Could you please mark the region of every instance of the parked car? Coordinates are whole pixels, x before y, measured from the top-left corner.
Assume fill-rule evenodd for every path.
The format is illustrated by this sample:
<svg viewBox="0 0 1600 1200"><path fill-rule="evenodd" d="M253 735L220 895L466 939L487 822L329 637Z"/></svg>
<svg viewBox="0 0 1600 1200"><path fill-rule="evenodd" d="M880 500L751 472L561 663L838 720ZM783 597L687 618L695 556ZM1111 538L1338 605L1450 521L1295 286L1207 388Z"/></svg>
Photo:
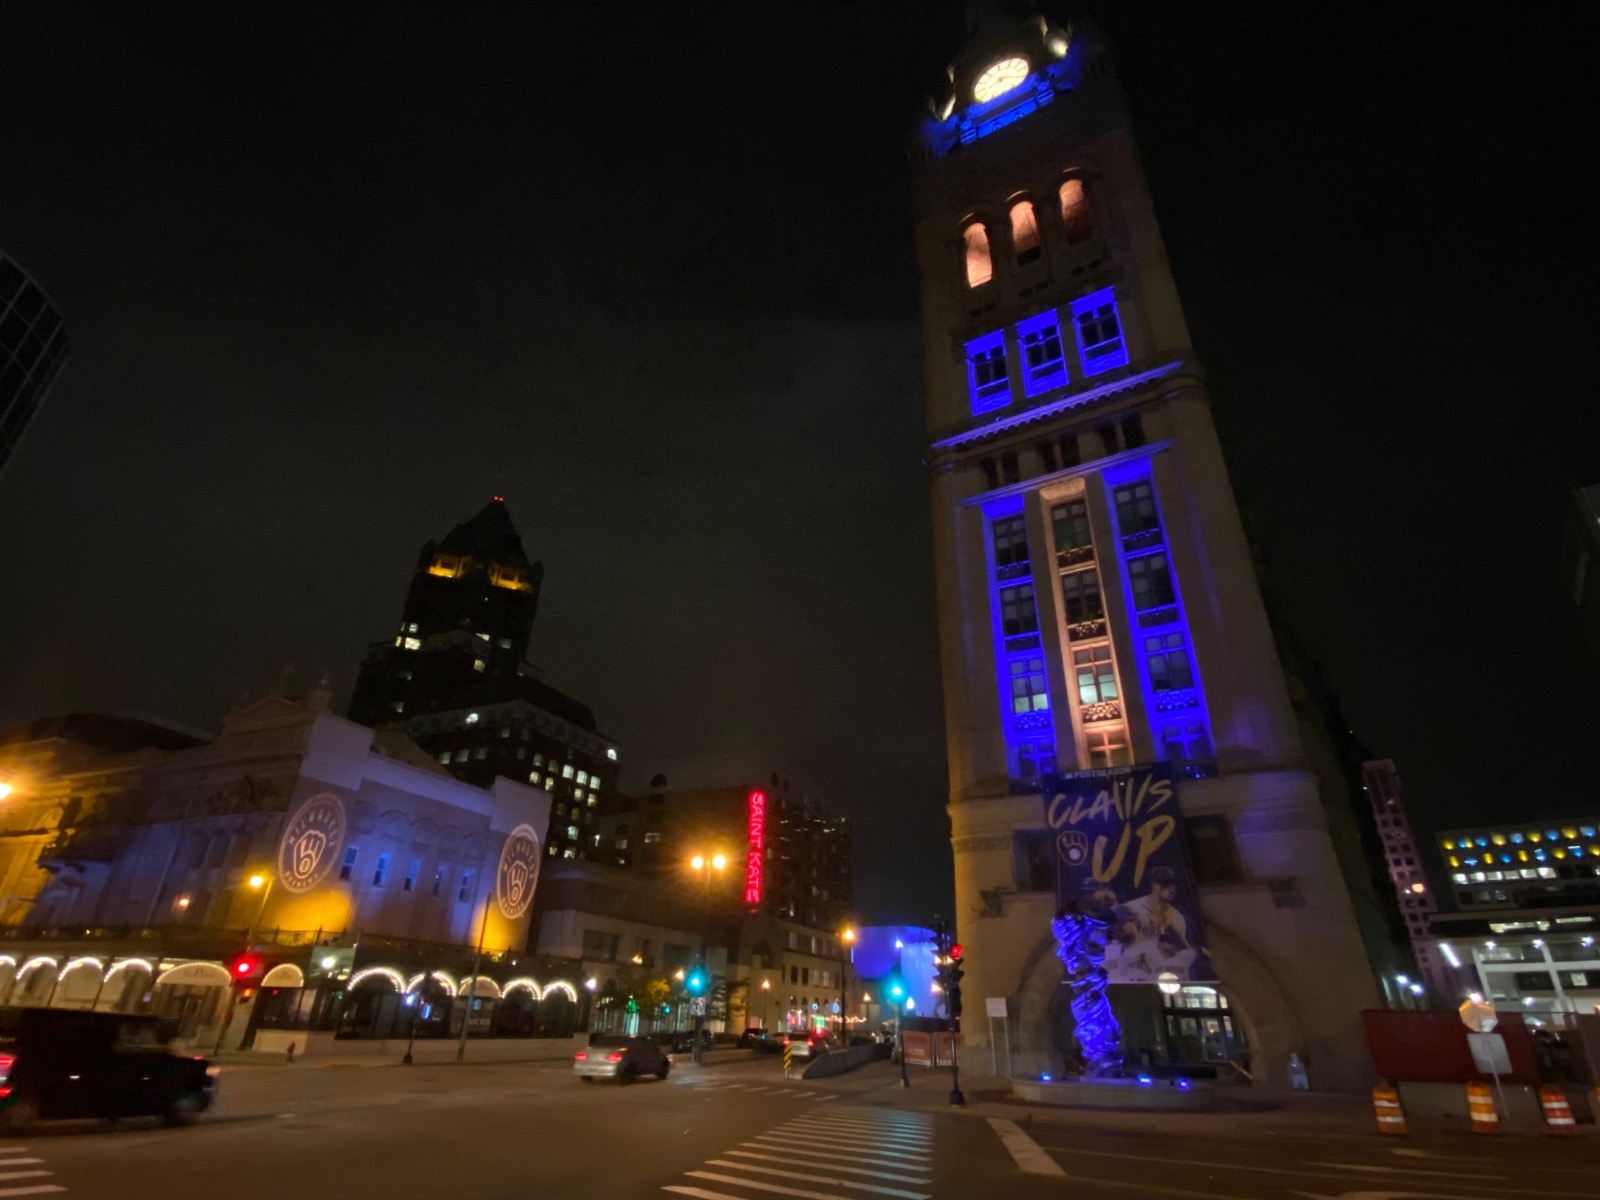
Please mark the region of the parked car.
<svg viewBox="0 0 1600 1200"><path fill-rule="evenodd" d="M217 1073L203 1057L173 1054L170 1048L177 1026L148 1016L35 1008L0 1009L0 1123L17 1128L41 1119L158 1116L171 1125L189 1124L213 1103Z"/></svg>
<svg viewBox="0 0 1600 1200"><path fill-rule="evenodd" d="M736 1043L737 1048L752 1049L760 1053L776 1053L782 1050L782 1038L772 1035L772 1032L760 1027L748 1027L740 1034Z"/></svg>
<svg viewBox="0 0 1600 1200"><path fill-rule="evenodd" d="M617 1035L603 1035L592 1039L587 1049L576 1053L574 1062L575 1074L586 1083L592 1083L598 1078L610 1078L621 1084L630 1083L639 1076L648 1074L664 1080L670 1071L671 1063L668 1055L649 1038Z"/></svg>
<svg viewBox="0 0 1600 1200"><path fill-rule="evenodd" d="M672 1034L669 1044L671 1053L693 1053L695 1038L694 1030L685 1030ZM714 1037L711 1031L702 1029L700 1033L700 1042L703 1050L708 1050L714 1048Z"/></svg>
<svg viewBox="0 0 1600 1200"><path fill-rule="evenodd" d="M803 1031L796 1031L786 1035L783 1044L791 1047L791 1056L796 1059L818 1057L838 1048L834 1039L824 1033L814 1032L808 1034Z"/></svg>

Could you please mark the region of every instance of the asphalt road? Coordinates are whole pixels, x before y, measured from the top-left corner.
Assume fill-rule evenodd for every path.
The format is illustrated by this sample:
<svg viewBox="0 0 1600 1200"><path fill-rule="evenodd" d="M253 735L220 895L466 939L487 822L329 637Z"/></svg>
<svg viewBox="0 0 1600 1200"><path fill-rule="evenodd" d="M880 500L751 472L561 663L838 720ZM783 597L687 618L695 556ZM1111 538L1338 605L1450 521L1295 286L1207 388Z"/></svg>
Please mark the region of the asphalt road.
<svg viewBox="0 0 1600 1200"><path fill-rule="evenodd" d="M895 1077L885 1063L830 1082L785 1081L773 1059L698 1068L683 1063L667 1081L582 1085L564 1065L438 1066L319 1069L302 1066L225 1068L218 1109L191 1129L170 1130L147 1124L47 1126L0 1142L0 1200L23 1196L77 1200L147 1200L215 1196L251 1200L301 1193L366 1200L639 1197L709 1200L1123 1200L1135 1196L1252 1200L1449 1198L1455 1200L1600 1198L1600 1139L1445 1139L1399 1146L1370 1134L1301 1132L1222 1135L1168 1116L1134 1128L1106 1128L1085 1117L1029 1121L1026 1110L991 1106L969 1113L899 1107L911 1096L884 1089Z"/></svg>

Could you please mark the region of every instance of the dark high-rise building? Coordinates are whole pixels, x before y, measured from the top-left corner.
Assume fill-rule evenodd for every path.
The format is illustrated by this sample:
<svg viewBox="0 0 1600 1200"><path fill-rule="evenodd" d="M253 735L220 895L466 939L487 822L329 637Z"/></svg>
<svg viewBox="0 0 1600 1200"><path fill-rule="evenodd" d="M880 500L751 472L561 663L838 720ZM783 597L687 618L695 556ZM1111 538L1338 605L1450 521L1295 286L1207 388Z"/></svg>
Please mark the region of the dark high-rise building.
<svg viewBox="0 0 1600 1200"><path fill-rule="evenodd" d="M1572 489L1563 538L1562 569L1566 590L1576 613L1579 625L1592 653L1600 659L1600 484Z"/></svg>
<svg viewBox="0 0 1600 1200"><path fill-rule="evenodd" d="M422 548L395 637L370 645L348 709L351 719L371 726L394 725L459 779L483 788L499 775L542 788L553 796L546 855L587 859L597 844L600 807L615 794L620 748L599 732L591 709L539 679L526 661L543 573L543 564L530 560L500 496L474 516Z"/></svg>
<svg viewBox="0 0 1600 1200"><path fill-rule="evenodd" d="M41 404L68 356L68 340L64 324L40 287L7 256L0 251L0 474L4 471L29 421Z"/></svg>

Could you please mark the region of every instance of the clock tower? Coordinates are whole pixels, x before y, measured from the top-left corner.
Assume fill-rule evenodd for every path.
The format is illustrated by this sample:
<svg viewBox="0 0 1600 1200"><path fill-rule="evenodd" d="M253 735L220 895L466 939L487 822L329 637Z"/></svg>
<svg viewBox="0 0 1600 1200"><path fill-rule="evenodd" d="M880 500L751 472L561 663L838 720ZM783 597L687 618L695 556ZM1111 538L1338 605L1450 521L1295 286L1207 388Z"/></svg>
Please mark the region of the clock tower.
<svg viewBox="0 0 1600 1200"><path fill-rule="evenodd" d="M1379 1004L1372 971L1330 825L1349 818L1311 769L1215 431L1202 369L1194 353L1106 41L1092 26L1055 26L1027 5L973 5L967 44L913 136L914 198L924 340L925 397L959 933L966 946L969 1046L990 1037L978 1000L1005 997L1014 1076L1071 1070L1074 1040L1051 929L1071 863L1087 860L1052 815L1051 798L1087 781L1155 777L1173 781L1172 863L1124 886L1107 915L1118 965L1110 990L1128 1060L1181 1067L1249 1060L1255 1079L1287 1085L1291 1054L1309 1066L1313 1087L1356 1088L1368 1080L1359 1010Z"/></svg>

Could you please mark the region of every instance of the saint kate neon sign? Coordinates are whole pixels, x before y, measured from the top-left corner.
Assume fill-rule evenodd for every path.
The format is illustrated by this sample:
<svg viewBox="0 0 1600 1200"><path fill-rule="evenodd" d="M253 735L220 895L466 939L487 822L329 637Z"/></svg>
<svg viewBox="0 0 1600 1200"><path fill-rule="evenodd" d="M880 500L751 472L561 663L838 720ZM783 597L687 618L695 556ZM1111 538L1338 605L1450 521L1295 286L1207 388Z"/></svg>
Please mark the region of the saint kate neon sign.
<svg viewBox="0 0 1600 1200"><path fill-rule="evenodd" d="M747 905L760 905L762 895L766 796L762 791L754 790L749 793L747 812L748 845L744 899Z"/></svg>

